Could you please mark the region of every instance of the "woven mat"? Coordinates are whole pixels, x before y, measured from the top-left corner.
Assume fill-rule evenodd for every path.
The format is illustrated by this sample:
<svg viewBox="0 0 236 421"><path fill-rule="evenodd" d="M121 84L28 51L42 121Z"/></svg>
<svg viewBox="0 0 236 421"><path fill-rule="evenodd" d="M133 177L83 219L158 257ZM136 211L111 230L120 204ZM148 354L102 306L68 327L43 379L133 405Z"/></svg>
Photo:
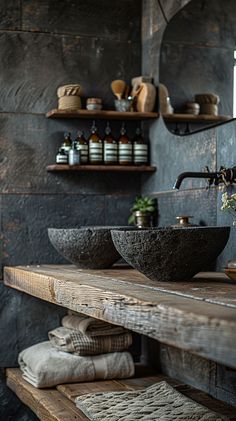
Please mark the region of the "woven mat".
<svg viewBox="0 0 236 421"><path fill-rule="evenodd" d="M186 397L178 392L164 381L155 384L143 390L132 392L114 392L90 394L80 396L76 398L76 406L92 421L135 421L140 420L151 421L155 420L168 421L177 421L175 420L187 421L191 420L198 421L216 421L229 420L227 418L210 411L210 410Z"/></svg>

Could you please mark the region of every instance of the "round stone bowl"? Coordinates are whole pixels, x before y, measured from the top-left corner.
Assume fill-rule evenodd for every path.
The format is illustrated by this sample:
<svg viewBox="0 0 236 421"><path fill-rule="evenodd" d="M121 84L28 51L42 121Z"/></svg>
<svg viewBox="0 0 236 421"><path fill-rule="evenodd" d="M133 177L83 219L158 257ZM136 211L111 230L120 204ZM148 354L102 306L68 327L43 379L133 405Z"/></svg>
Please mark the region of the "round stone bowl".
<svg viewBox="0 0 236 421"><path fill-rule="evenodd" d="M66 229L48 228L48 235L51 243L58 252L62 256L69 261L74 264L79 268L88 269L102 269L111 267L121 256L114 246L111 236L111 229L115 227L98 227L85 227ZM119 226L114 228L119 229Z"/></svg>
<svg viewBox="0 0 236 421"><path fill-rule="evenodd" d="M168 227L166 228L159 228L135 230L112 230L112 238L115 246L120 254L129 264L152 280L161 282L178 281L188 281L205 267L214 261L224 248L229 237L230 227L196 227L176 228Z"/></svg>

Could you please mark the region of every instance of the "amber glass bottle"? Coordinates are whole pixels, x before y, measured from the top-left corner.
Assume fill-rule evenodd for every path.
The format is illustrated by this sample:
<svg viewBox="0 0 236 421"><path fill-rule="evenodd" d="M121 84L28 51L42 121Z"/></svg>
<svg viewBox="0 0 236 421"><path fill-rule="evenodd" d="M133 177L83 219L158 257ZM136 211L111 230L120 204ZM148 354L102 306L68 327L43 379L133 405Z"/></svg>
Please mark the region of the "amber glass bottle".
<svg viewBox="0 0 236 421"><path fill-rule="evenodd" d="M76 149L80 151L80 158L81 164L87 164L88 162L88 143L84 136L84 135L83 131L79 130L77 133L76 145Z"/></svg>
<svg viewBox="0 0 236 421"><path fill-rule="evenodd" d="M71 133L69 132L65 132L64 135L64 140L61 146L61 150L65 152L68 156L69 151L71 148L72 144Z"/></svg>
<svg viewBox="0 0 236 421"><path fill-rule="evenodd" d="M142 135L142 132L140 128L136 128L136 133L133 140L133 160L135 165L147 165L148 161L148 146L144 139Z"/></svg>
<svg viewBox="0 0 236 421"><path fill-rule="evenodd" d="M103 143L96 126L94 120L91 130L91 134L89 138L89 160L91 164L102 164L103 162Z"/></svg>
<svg viewBox="0 0 236 421"><path fill-rule="evenodd" d="M118 143L119 155L119 164L122 165L131 165L133 160L132 142L130 138L128 137L126 133L125 124L123 123L121 128L120 135Z"/></svg>
<svg viewBox="0 0 236 421"><path fill-rule="evenodd" d="M109 124L108 122L105 130L104 145L103 144L104 152L104 164L109 165L113 165L117 164L118 160L118 147L117 142L113 136L111 132L111 129Z"/></svg>

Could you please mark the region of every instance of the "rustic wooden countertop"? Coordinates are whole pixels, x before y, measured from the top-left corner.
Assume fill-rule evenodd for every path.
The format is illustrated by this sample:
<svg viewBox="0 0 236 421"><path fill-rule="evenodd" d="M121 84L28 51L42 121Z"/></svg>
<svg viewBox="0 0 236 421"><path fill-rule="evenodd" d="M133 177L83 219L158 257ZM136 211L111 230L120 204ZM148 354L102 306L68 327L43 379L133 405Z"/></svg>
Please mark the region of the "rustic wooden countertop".
<svg viewBox="0 0 236 421"><path fill-rule="evenodd" d="M159 283L151 281L134 269L119 267L107 270L81 270L69 265L41 265L37 266L28 266L8 267L4 268L4 283L8 286L39 298L76 311L122 326L139 333L149 336L162 342L180 348L231 367L236 368L236 283L231 282L223 273L202 273L189 282L174 283Z"/></svg>

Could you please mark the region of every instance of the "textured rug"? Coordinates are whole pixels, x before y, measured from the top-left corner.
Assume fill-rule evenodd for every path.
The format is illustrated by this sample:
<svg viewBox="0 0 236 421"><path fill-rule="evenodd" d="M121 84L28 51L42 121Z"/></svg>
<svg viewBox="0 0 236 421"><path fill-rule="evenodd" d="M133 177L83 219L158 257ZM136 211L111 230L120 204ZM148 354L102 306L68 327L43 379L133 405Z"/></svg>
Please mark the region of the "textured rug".
<svg viewBox="0 0 236 421"><path fill-rule="evenodd" d="M228 420L228 418L220 415L211 411L207 408L193 401L175 390L174 388L164 381L162 381L142 390L131 392L109 392L83 395L76 398L76 406L92 421L136 421L140 420L145 421L178 421L176 420L187 421L191 420L198 421L217 421Z"/></svg>

